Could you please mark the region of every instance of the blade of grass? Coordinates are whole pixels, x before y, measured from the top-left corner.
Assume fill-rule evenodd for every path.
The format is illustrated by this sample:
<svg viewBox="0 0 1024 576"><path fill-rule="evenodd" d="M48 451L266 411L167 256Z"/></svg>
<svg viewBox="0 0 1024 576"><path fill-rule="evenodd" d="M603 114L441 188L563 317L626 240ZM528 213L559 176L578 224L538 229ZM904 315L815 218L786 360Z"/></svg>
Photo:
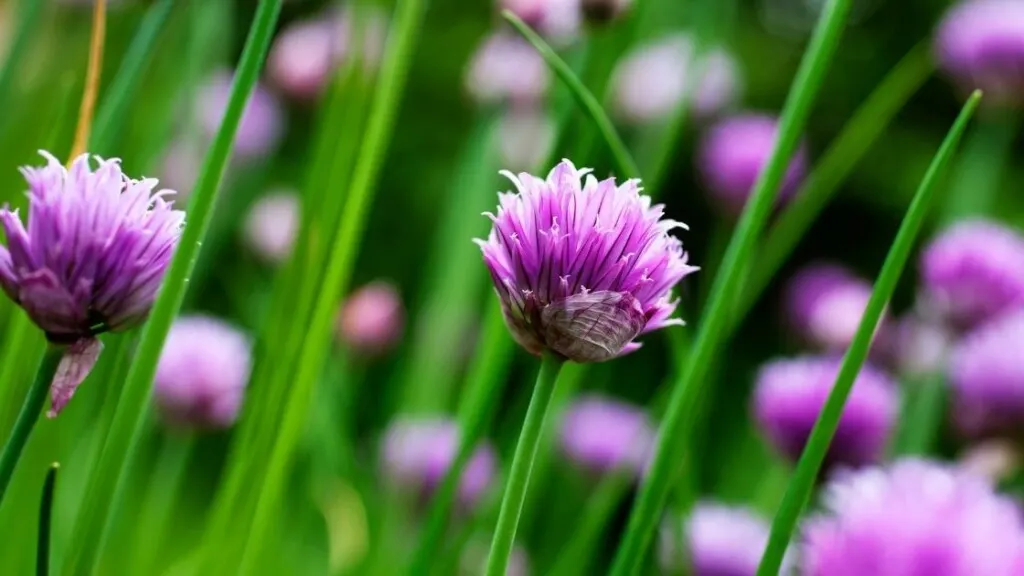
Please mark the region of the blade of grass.
<svg viewBox="0 0 1024 576"><path fill-rule="evenodd" d="M890 451L893 456L910 455L924 455L929 453L943 420L947 387L945 373L929 373L912 381L901 382L904 400L894 435L894 440Z"/></svg>
<svg viewBox="0 0 1024 576"><path fill-rule="evenodd" d="M338 295L344 293L350 280L367 214L375 193L375 185L392 132L412 53L426 9L425 0L401 0L397 4L385 54L380 70L379 82L368 120L366 135L355 166L350 193L344 207L340 224L330 255L303 348L298 360L298 370L284 405L284 415L267 464L266 474L258 485L259 493L248 543L241 562L242 572L252 568L266 546L273 524L273 516L289 470L292 455L301 438L316 380L321 371L329 343L329 334Z"/></svg>
<svg viewBox="0 0 1024 576"><path fill-rule="evenodd" d="M692 420L696 419L695 409L699 406L706 373L723 342L735 301L765 223L771 211L783 174L794 151L839 39L851 4L850 0L830 0L825 6L782 113L778 138L767 166L762 172L727 249L720 269L685 372L673 390L666 415L659 432L650 472L643 482L622 543L616 555L611 572L615 576L626 576L639 570L668 495L677 468L675 459L689 439Z"/></svg>
<svg viewBox="0 0 1024 576"><path fill-rule="evenodd" d="M1008 157L1013 150L1013 144L1020 127L1020 119L1010 110L995 118L981 119L973 133L967 137L962 154L939 217L944 225L963 218L990 214L998 197L1000 181L1004 175Z"/></svg>
<svg viewBox="0 0 1024 576"><path fill-rule="evenodd" d="M50 549L53 501L56 477L59 467L59 463L53 463L50 467L44 481L39 511L36 564L36 576L48 576L50 572Z"/></svg>
<svg viewBox="0 0 1024 576"><path fill-rule="evenodd" d="M790 482L781 505L772 523L769 540L757 572L759 576L777 575L797 521L809 499L831 441L836 431L843 407L862 364L866 360L876 327L891 297L925 219L937 184L954 153L961 137L980 101L981 93L976 91L966 103L928 169L905 216L880 272L858 329L844 357L834 385L813 429Z"/></svg>
<svg viewBox="0 0 1024 576"><path fill-rule="evenodd" d="M145 408L157 362L166 335L184 297L189 276L193 267L211 218L219 187L230 153L243 110L256 82L276 24L282 0L261 0L237 70L224 118L207 154L189 206L189 216L182 237L149 318L144 327L136 356L130 367L105 444L91 476L85 502L76 522L64 570L68 574L91 574L102 535L108 523L109 513L125 479L128 462L138 443L146 412Z"/></svg>

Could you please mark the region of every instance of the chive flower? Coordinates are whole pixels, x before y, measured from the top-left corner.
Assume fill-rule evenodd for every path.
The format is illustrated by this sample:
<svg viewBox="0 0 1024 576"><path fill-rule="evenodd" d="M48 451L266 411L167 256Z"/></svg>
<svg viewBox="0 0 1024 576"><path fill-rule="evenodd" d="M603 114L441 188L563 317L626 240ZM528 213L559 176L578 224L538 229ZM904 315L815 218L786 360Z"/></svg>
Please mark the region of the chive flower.
<svg viewBox="0 0 1024 576"><path fill-rule="evenodd" d="M497 214L487 214L494 224L487 240L477 240L489 269L509 327L515 340L533 355L548 350L574 362L601 362L639 348L634 339L642 334L682 322L670 317L677 306L671 295L671 288L696 268L689 265L681 241L668 233L684 224L663 218L663 206L651 204L650 196L640 195L639 180L629 180L618 186L613 177L599 182L585 169L579 169L565 159L550 172L546 180L522 172L517 176L503 171L518 191L501 194Z"/></svg>
<svg viewBox="0 0 1024 576"><path fill-rule="evenodd" d="M831 357L799 357L773 361L762 367L757 377L753 400L753 410L758 424L764 434L777 450L794 461L799 458L838 375L840 361ZM826 466L838 465L860 466L875 462L882 456L895 422L899 406L899 395L895 384L885 373L866 363L859 372L843 410L835 436L832 440L826 460Z"/></svg>
<svg viewBox="0 0 1024 576"><path fill-rule="evenodd" d="M275 190L258 199L249 210L244 223L243 236L246 246L261 259L270 263L280 263L290 256L300 223L300 201L298 195L290 190Z"/></svg>
<svg viewBox="0 0 1024 576"><path fill-rule="evenodd" d="M849 346L858 329L872 292L872 285L841 266L828 263L814 263L795 273L789 282L786 291L786 305L788 322L799 336L813 346L824 350L843 351Z"/></svg>
<svg viewBox="0 0 1024 576"><path fill-rule="evenodd" d="M284 113L275 96L261 83L256 85L244 109L236 134L233 147L233 153L239 160L252 160L265 157L275 150L283 135L285 122ZM218 70L211 74L200 88L197 98L197 112L200 126L205 137L211 140L216 136L228 106L234 77L233 72L226 70Z"/></svg>
<svg viewBox="0 0 1024 576"><path fill-rule="evenodd" d="M337 318L337 332L340 339L349 349L362 356L375 356L383 354L395 346L400 339L404 328L404 307L399 293L391 283L376 281L357 289L344 303Z"/></svg>
<svg viewBox="0 0 1024 576"><path fill-rule="evenodd" d="M622 470L629 471L639 477L644 471L655 440L655 430L645 412L639 408L598 394L588 394L574 401L567 409L562 419L560 434L560 443L563 451L568 458L592 470L604 473Z"/></svg>
<svg viewBox="0 0 1024 576"><path fill-rule="evenodd" d="M29 186L27 225L23 223L17 210L0 209L0 222L7 237L7 247L0 247L0 287L56 345L69 345L51 388L52 406L51 417L59 413L94 364L103 345L94 337L106 331L124 331L142 322L151 308L184 226L184 213L173 209L165 197L174 191L156 189L157 179L134 180L122 172L120 160L95 157L96 169L92 168L88 154L77 157L68 170L48 152L40 152L48 162L45 166L21 168Z"/></svg>
<svg viewBox="0 0 1024 576"><path fill-rule="evenodd" d="M916 459L904 459L887 466L842 473L826 487L823 512L806 521L800 546L801 574L807 576L858 576L870 574L880 576L1019 576L1024 565L1024 531L1018 506L1010 499L997 494L989 482L975 475L934 462Z"/></svg>
<svg viewBox="0 0 1024 576"><path fill-rule="evenodd" d="M508 32L497 32L485 38L472 57L466 73L467 91L476 102L487 105L502 103L509 103L520 106L535 104L545 96L550 82L550 72L544 60L530 44L521 38Z"/></svg>
<svg viewBox="0 0 1024 576"><path fill-rule="evenodd" d="M1024 104L1024 4L1018 0L969 0L958 3L947 12L939 26L935 40L935 50L939 64L966 92L979 87L985 92L986 100L1006 104Z"/></svg>
<svg viewBox="0 0 1024 576"><path fill-rule="evenodd" d="M239 329L218 318L200 315L178 317L169 331L158 362L154 380L154 402L165 421L174 426L203 429L229 428L237 418L250 374L252 362L251 343L249 337Z"/></svg>

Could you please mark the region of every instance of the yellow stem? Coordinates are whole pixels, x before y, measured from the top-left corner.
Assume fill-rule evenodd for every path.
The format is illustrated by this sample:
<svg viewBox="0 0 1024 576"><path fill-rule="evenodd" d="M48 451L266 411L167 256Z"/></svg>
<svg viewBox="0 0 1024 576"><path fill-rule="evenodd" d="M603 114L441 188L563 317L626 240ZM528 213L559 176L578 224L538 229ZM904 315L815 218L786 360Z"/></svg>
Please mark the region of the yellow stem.
<svg viewBox="0 0 1024 576"><path fill-rule="evenodd" d="M89 57L86 81L80 108L75 136L69 159L69 164L86 150L96 104L102 65L106 17L106 0L94 0L94 5Z"/></svg>

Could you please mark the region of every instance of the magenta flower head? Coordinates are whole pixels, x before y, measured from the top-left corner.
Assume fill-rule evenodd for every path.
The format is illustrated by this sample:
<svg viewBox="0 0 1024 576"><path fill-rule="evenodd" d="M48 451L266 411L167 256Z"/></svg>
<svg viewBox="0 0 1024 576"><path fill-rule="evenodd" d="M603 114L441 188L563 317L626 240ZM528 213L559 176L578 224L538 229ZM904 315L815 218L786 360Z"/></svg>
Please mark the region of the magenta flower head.
<svg viewBox="0 0 1024 576"><path fill-rule="evenodd" d="M601 395L591 394L582 397L570 405L563 416L560 433L560 442L563 452L572 460L596 472L632 471L638 476L643 473L655 439L655 431L645 412L639 408Z"/></svg>
<svg viewBox="0 0 1024 576"><path fill-rule="evenodd" d="M1024 304L1024 237L1015 230L994 222L981 220L970 220L955 224L940 234L923 252L920 265L921 282L929 305L955 325L964 328L980 324L1006 310Z"/></svg>
<svg viewBox="0 0 1024 576"><path fill-rule="evenodd" d="M987 99L993 102L1009 104L1024 104L1024 4L1017 0L968 0L959 3L949 10L940 24L935 41L935 49L940 65L966 92L978 88L984 91Z"/></svg>
<svg viewBox="0 0 1024 576"><path fill-rule="evenodd" d="M460 433L455 422L443 419L421 419L417 420L400 420L392 424L384 435L382 463L386 475L399 488L418 490L427 495L437 488L457 455ZM477 447L463 471L458 490L458 497L461 504L468 509L477 504L492 484L496 474L497 457L493 447L486 443Z"/></svg>
<svg viewBox="0 0 1024 576"><path fill-rule="evenodd" d="M782 454L794 460L799 457L838 375L840 360L830 357L800 357L773 361L761 368L755 385L753 410L759 426L770 441ZM899 398L896 386L886 374L865 363L856 379L842 415L826 461L829 466L838 464L859 466L878 461L887 444L899 407Z"/></svg>
<svg viewBox="0 0 1024 576"><path fill-rule="evenodd" d="M845 351L851 342L859 326L872 291L872 285L843 267L825 263L814 263L798 272L789 282L786 293L786 306L789 323L798 334L809 343L825 350Z"/></svg>
<svg viewBox="0 0 1024 576"><path fill-rule="evenodd" d="M47 160L47 166L21 168L29 186L27 227L16 212L6 207L0 210L0 220L7 238L7 247L0 247L0 284L8 296L21 307L54 344L71 344L51 387L52 405L51 416L55 416L65 405L97 359L103 345L94 336L107 331L122 331L141 323L150 310L178 242L184 223L184 212L174 210L164 197L174 193L169 190L155 191L157 179L132 180L122 172L119 160L95 158L97 166L94 171L86 154L76 158L68 170L48 152L40 152Z"/></svg>
<svg viewBox="0 0 1024 576"><path fill-rule="evenodd" d="M582 18L580 0L498 0L498 9L503 10L509 10L556 44L566 44L575 38L579 31Z"/></svg>
<svg viewBox="0 0 1024 576"><path fill-rule="evenodd" d="M244 110L234 142L234 154L241 159L250 159L264 157L274 150L282 137L284 129L283 113L276 99L264 86L257 84ZM211 75L199 91L197 105L199 121L204 134L210 140L216 135L226 110L230 96L234 73L226 70L219 70Z"/></svg>
<svg viewBox="0 0 1024 576"><path fill-rule="evenodd" d="M689 34L678 33L652 41L639 47L624 57L617 65L613 75L613 103L618 116L632 124L646 124L667 120L685 100L690 112L698 118L707 118L730 106L738 97L740 81L736 61L723 49L711 49L701 58L697 58L694 42Z"/></svg>
<svg viewBox="0 0 1024 576"><path fill-rule="evenodd" d="M221 320L212 317L197 315L179 317L170 329L157 366L154 382L154 400L163 418L172 425L200 429L217 429L230 427L236 420L249 379L252 364L250 338L237 328Z"/></svg>
<svg viewBox="0 0 1024 576"><path fill-rule="evenodd" d="M499 32L491 35L478 47L469 64L466 79L468 90L473 99L482 104L495 104L505 102L520 105L528 105L536 103L544 97L550 82L549 70L543 59L528 42L507 32Z"/></svg>
<svg viewBox="0 0 1024 576"><path fill-rule="evenodd" d="M287 259L291 253L301 218L299 196L290 190L279 190L266 195L257 200L250 209L244 224L244 239L248 247L257 255L264 260L271 263L279 263Z"/></svg>
<svg viewBox="0 0 1024 576"><path fill-rule="evenodd" d="M801 574L807 576L979 576L1019 576L1024 531L1019 510L1014 502L995 493L990 483L980 477L936 463L906 458L884 468L871 468L843 473L827 486L823 513L805 522L801 546Z"/></svg>
<svg viewBox="0 0 1024 576"><path fill-rule="evenodd" d="M357 290L350 296L341 309L337 321L338 336L350 349L360 354L373 356L383 354L392 348L400 340L404 326L404 309L400 295L395 287L387 282L375 281Z"/></svg>
<svg viewBox="0 0 1024 576"><path fill-rule="evenodd" d="M487 214L494 224L487 240L477 240L489 269L508 324L516 341L534 355L548 350L574 362L602 362L640 347L632 340L644 333L682 322L671 318L677 303L671 299L671 288L696 268L689 265L681 241L668 233L684 224L663 218L663 206L651 206L650 197L641 195L638 180L630 180L618 186L613 177L599 182L585 169L579 170L565 159L544 180L523 172L517 176L507 172L518 192L501 194L497 214Z"/></svg>
<svg viewBox="0 0 1024 576"><path fill-rule="evenodd" d="M767 521L747 508L706 501L696 504L685 523L686 549L682 551L675 539L676 530L670 525L662 526L660 555L662 567L673 573L681 568L680 563L685 557L690 563L690 573L696 576L754 576L768 540L769 528ZM792 562L791 555L787 553L781 574L788 574Z"/></svg>
<svg viewBox="0 0 1024 576"><path fill-rule="evenodd" d="M770 158L778 132L778 120L771 116L755 114L744 114L725 119L709 129L701 141L698 154L699 168L707 190L711 193L713 203L730 214L737 215L741 212L761 172ZM806 146L801 145L791 160L779 192L777 204L782 204L795 193L804 176L807 162Z"/></svg>
<svg viewBox="0 0 1024 576"><path fill-rule="evenodd" d="M949 366L949 379L953 393L954 419L962 431L973 436L996 435L1004 434L1016 437L1024 434L1024 356L1020 347L1024 340L1024 308L1018 308L994 319L963 337L952 349Z"/></svg>

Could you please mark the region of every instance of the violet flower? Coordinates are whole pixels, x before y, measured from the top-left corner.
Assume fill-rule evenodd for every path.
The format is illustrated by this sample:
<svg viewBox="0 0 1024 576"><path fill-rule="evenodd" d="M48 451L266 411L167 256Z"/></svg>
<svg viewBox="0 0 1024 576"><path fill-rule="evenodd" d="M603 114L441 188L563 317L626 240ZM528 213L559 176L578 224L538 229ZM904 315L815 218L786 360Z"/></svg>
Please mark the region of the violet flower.
<svg viewBox="0 0 1024 576"><path fill-rule="evenodd" d="M544 60L528 42L507 32L498 32L487 37L476 50L468 66L466 77L468 91L475 101L484 104L493 104L506 102L522 106L534 104L543 98L550 83L550 72Z"/></svg>
<svg viewBox="0 0 1024 576"><path fill-rule="evenodd" d="M773 361L762 367L758 375L753 400L753 410L758 424L771 443L784 455L794 460L799 458L838 375L840 361L831 357L799 357ZM846 403L826 459L826 467L838 464L859 466L875 462L881 457L894 425L899 407L899 396L895 383L885 374L866 363L858 374Z"/></svg>
<svg viewBox="0 0 1024 576"><path fill-rule="evenodd" d="M404 309L400 295L394 285L381 281L377 281L366 285L354 292L344 303L337 320L338 335L348 348L361 355L372 356L383 354L395 346L400 339L404 326Z"/></svg>
<svg viewBox="0 0 1024 576"><path fill-rule="evenodd" d="M824 350L843 351L849 346L858 329L872 292L872 285L841 266L827 263L814 263L797 272L788 283L786 294L786 309L789 323L798 334L809 343Z"/></svg>
<svg viewBox="0 0 1024 576"><path fill-rule="evenodd" d="M936 35L935 50L940 65L967 93L976 88L983 89L987 101L1006 104L1024 104L1024 4L1018 0L967 0L954 5L943 18Z"/></svg>
<svg viewBox="0 0 1024 576"><path fill-rule="evenodd" d="M240 121L234 141L233 152L240 159L249 160L267 156L275 149L284 133L284 115L276 99L263 85L257 84L249 98ZM212 140L218 131L227 107L231 92L234 73L228 70L218 70L211 75L200 89L197 98L197 112L200 126L208 139Z"/></svg>
<svg viewBox="0 0 1024 576"><path fill-rule="evenodd" d="M590 469L605 473L623 470L629 471L639 477L644 471L655 440L655 430L645 412L640 408L596 394L587 394L570 405L563 416L560 433L560 442L563 452L572 460Z"/></svg>
<svg viewBox="0 0 1024 576"><path fill-rule="evenodd" d="M243 228L245 244L257 255L264 260L271 263L280 263L290 256L298 230L301 216L300 200L297 194L289 190L278 190L270 193L257 200L249 210Z"/></svg>
<svg viewBox="0 0 1024 576"><path fill-rule="evenodd" d="M161 414L168 423L178 426L203 429L229 428L236 420L251 371L251 343L248 337L236 327L213 317L196 315L179 317L170 329L158 362L154 382L154 399Z"/></svg>
<svg viewBox="0 0 1024 576"><path fill-rule="evenodd" d="M537 31L556 44L565 44L570 42L578 35L582 18L580 0L497 0L499 9L511 11Z"/></svg>
<svg viewBox="0 0 1024 576"><path fill-rule="evenodd" d="M1024 558L1024 528L1018 506L1011 500L997 494L985 479L940 464L916 459L906 459L882 468L871 468L843 474L828 485L823 512L805 523L801 547L801 574L807 576L980 576L1020 576Z"/></svg>
<svg viewBox="0 0 1024 576"><path fill-rule="evenodd" d="M23 224L17 210L0 209L0 220L7 237L7 247L0 247L0 286L46 334L48 341L69 346L51 386L52 407L50 417L59 413L98 358L102 345L95 337L105 331L124 331L142 322L152 306L184 226L184 213L173 209L164 198L174 191L156 190L157 179L133 180L122 172L119 160L94 157L98 165L94 171L86 154L77 157L68 170L48 152L40 152L47 160L47 166L21 168L30 188L27 226Z"/></svg>
<svg viewBox="0 0 1024 576"><path fill-rule="evenodd" d="M664 218L662 205L651 206L650 197L641 195L638 180L629 180L618 186L613 177L599 182L585 169L578 170L565 159L544 180L523 172L517 176L504 172L517 187L517 192L501 194L497 214L488 214L494 224L487 240L477 240L489 269L508 324L515 340L529 352L539 355L546 349L574 362L602 362L639 348L634 340L639 335L683 322L670 318L677 305L671 298L671 288L696 268L689 265L681 242L668 232L685 225Z"/></svg>

